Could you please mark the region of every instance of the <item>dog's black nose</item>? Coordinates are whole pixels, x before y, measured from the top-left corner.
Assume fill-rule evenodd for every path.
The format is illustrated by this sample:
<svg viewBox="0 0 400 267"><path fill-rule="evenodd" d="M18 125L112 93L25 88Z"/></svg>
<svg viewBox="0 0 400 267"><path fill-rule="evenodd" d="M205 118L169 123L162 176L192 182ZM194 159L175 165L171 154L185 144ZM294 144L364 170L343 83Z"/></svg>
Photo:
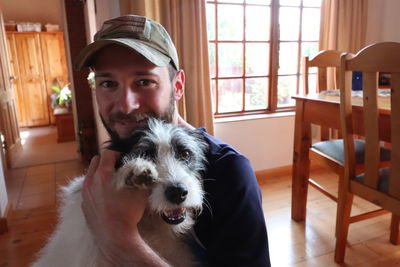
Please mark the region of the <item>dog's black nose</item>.
<svg viewBox="0 0 400 267"><path fill-rule="evenodd" d="M183 202L185 200L188 193L188 191L185 185L181 184L175 184L167 187L165 191L165 195L168 201L175 204L179 204Z"/></svg>

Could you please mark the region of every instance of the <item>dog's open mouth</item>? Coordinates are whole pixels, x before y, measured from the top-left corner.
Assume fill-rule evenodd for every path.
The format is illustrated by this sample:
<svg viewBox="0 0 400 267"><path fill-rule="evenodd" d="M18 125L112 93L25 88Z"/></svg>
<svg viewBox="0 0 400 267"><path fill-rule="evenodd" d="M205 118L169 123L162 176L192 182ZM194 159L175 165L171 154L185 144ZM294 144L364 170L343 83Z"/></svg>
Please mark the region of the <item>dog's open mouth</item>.
<svg viewBox="0 0 400 267"><path fill-rule="evenodd" d="M173 209L165 211L161 214L162 219L167 223L170 224L176 225L181 223L185 220L186 216L186 209L184 208L176 208L178 209Z"/></svg>

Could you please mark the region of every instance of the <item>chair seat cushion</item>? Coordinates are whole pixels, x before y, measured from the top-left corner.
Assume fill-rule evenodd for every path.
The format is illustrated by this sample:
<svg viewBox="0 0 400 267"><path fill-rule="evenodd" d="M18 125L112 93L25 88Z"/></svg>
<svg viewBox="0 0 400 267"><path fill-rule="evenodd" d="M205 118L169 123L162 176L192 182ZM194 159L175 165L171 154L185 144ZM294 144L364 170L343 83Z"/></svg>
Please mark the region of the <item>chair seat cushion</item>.
<svg viewBox="0 0 400 267"><path fill-rule="evenodd" d="M344 146L343 139L334 139L336 140L323 141L313 144L312 148L338 161L344 165ZM358 139L354 140L355 146L356 160L356 164L361 164L364 162L365 144L364 140ZM381 147L380 151L381 161L390 161L390 149L383 147Z"/></svg>
<svg viewBox="0 0 400 267"><path fill-rule="evenodd" d="M383 192L388 193L389 189L389 183L390 167L386 167L384 168L380 168L379 171L379 175L378 190ZM364 183L364 179L365 177L364 173L359 175L354 178L357 182Z"/></svg>

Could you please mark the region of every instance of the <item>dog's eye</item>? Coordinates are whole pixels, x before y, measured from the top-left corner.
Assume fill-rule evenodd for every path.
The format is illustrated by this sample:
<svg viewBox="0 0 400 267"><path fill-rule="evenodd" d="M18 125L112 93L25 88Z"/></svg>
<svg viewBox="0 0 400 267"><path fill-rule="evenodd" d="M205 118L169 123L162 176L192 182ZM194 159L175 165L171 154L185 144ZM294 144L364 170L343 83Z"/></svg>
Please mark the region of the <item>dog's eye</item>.
<svg viewBox="0 0 400 267"><path fill-rule="evenodd" d="M183 150L179 152L179 156L178 154L180 160L188 160L190 156L190 152L187 150Z"/></svg>

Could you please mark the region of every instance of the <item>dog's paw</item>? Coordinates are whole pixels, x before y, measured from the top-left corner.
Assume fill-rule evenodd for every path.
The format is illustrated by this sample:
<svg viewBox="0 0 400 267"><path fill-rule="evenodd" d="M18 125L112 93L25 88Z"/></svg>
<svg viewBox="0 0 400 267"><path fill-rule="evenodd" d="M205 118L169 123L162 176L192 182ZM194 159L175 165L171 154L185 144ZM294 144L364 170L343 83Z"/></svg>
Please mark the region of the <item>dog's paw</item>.
<svg viewBox="0 0 400 267"><path fill-rule="evenodd" d="M153 162L140 158L130 159L125 161L122 167L117 171L115 180L117 189L120 189L126 187L134 187L144 189L151 187L157 180L158 174Z"/></svg>

